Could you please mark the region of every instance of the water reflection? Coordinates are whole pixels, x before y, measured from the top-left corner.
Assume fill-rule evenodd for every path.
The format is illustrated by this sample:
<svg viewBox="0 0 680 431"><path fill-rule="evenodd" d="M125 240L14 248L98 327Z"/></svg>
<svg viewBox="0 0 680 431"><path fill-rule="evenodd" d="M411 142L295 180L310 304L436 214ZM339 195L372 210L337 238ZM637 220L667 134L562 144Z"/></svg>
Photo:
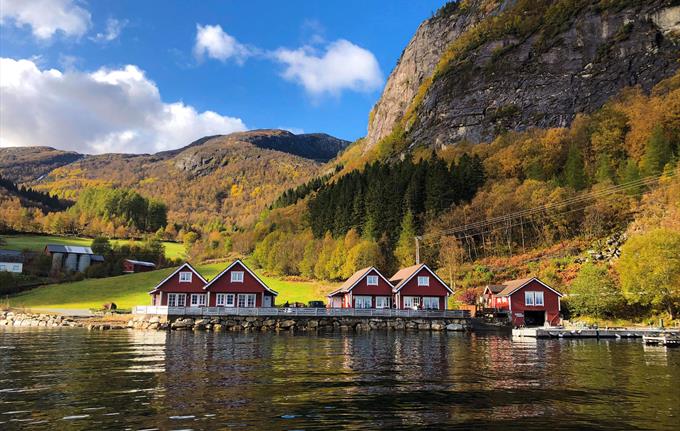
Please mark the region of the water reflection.
<svg viewBox="0 0 680 431"><path fill-rule="evenodd" d="M51 429L194 428L294 429L381 428L397 429L428 428L466 429L483 427L534 429L573 427L608 429L639 428L674 429L680 398L676 385L680 379L680 351L652 350L635 341L559 340L534 340L520 343L508 337L436 333L371 332L353 335L304 335L260 333L208 333L136 331L91 332L69 329L20 329L0 331L0 429L22 429L28 427Z"/></svg>

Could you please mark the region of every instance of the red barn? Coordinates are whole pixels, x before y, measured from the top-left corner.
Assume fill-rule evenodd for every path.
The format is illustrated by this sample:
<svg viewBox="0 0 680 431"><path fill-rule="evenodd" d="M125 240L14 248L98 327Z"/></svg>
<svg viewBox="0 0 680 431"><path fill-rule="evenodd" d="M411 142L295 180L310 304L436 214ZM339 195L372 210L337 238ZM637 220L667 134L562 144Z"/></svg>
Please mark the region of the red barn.
<svg viewBox="0 0 680 431"><path fill-rule="evenodd" d="M507 298L509 302L509 310L511 314L512 322L514 326L541 326L545 325L554 326L560 324L560 320L561 300L562 294L541 281L534 277L509 281L504 283L504 289L496 295L499 298Z"/></svg>
<svg viewBox="0 0 680 431"><path fill-rule="evenodd" d="M145 272L153 270L156 268L155 264L151 262L141 261L129 259L125 259L122 265L124 273L130 273Z"/></svg>
<svg viewBox="0 0 680 431"><path fill-rule="evenodd" d="M399 270L390 280L394 286L394 299L397 309L416 309L445 310L447 306L447 299L449 295L453 293L450 287L443 281L425 264L419 264Z"/></svg>
<svg viewBox="0 0 680 431"><path fill-rule="evenodd" d="M273 307L278 293L270 288L240 260L236 260L202 288L207 292L209 306L214 307L235 307L242 308L265 307Z"/></svg>
<svg viewBox="0 0 680 431"><path fill-rule="evenodd" d="M159 306L182 307L192 306L199 307L206 306L207 300L204 288L207 282L189 263L184 263L171 274L157 285L153 290L148 293L152 296L152 305Z"/></svg>
<svg viewBox="0 0 680 431"><path fill-rule="evenodd" d="M328 295L330 308L392 308L392 302L393 286L375 267L368 267L355 272L349 279L345 281L341 287Z"/></svg>

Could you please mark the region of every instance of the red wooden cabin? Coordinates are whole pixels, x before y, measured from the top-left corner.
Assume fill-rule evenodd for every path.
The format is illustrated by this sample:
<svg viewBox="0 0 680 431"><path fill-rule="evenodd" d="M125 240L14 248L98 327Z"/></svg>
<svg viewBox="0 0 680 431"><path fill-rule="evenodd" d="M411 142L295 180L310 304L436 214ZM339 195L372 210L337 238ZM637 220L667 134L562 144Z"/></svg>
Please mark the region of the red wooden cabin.
<svg viewBox="0 0 680 431"><path fill-rule="evenodd" d="M561 321L560 316L562 294L546 284L537 278L534 277L509 281L504 283L504 289L495 296L508 299L513 326L541 326L545 325L552 326L559 325Z"/></svg>
<svg viewBox="0 0 680 431"><path fill-rule="evenodd" d="M397 309L430 309L445 310L447 307L447 299L449 295L453 293L450 287L443 281L425 264L419 264L399 270L390 280L394 286L394 299Z"/></svg>
<svg viewBox="0 0 680 431"><path fill-rule="evenodd" d="M509 310L509 297L502 297L496 296L505 289L506 285L487 285L484 290L483 295L484 308L497 310L500 311Z"/></svg>
<svg viewBox="0 0 680 431"><path fill-rule="evenodd" d="M374 267L368 267L355 272L349 279L345 281L341 287L328 295L329 301L329 307L336 308L392 308L393 285Z"/></svg>
<svg viewBox="0 0 680 431"><path fill-rule="evenodd" d="M155 264L151 262L141 261L129 259L125 259L122 264L123 272L126 273L130 273L145 272L153 270L157 267Z"/></svg>
<svg viewBox="0 0 680 431"><path fill-rule="evenodd" d="M152 296L152 305L159 306L181 307L194 306L205 306L206 297L203 289L207 282L189 263L184 263L171 274L162 281L152 290L148 293Z"/></svg>
<svg viewBox="0 0 680 431"><path fill-rule="evenodd" d="M279 294L270 288L240 260L236 260L202 288L208 296L207 303L212 307L237 307L242 308L265 307L273 307L275 304L275 297Z"/></svg>

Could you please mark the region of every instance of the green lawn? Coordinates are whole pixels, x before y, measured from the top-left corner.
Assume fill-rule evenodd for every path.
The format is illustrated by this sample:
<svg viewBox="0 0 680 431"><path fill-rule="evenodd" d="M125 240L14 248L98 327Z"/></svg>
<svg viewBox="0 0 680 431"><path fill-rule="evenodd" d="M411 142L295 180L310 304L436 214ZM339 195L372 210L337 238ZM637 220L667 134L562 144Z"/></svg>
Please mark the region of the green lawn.
<svg viewBox="0 0 680 431"><path fill-rule="evenodd" d="M46 244L56 244L82 246L90 246L92 240L88 238L67 237L51 235L26 235L21 234L17 235L1 235L0 237L5 243L0 245L0 249L42 251ZM179 258L184 258L185 252L183 244L170 242L164 242L166 257L174 259ZM112 240L111 243L120 244L134 242L130 240Z"/></svg>
<svg viewBox="0 0 680 431"><path fill-rule="evenodd" d="M69 309L81 309L100 308L104 303L115 302L119 308L129 309L136 305L149 305L151 300L147 292L172 272L172 268L100 279L92 279L76 282L49 285L28 291L9 298L9 306L14 307L22 307L40 309L60 308ZM264 282L279 293L275 303L280 304L297 301L306 303L311 300L326 300L325 295L337 286L314 282L294 282L266 276L261 276ZM225 267L226 263L200 265L196 269L205 277L209 279L215 276Z"/></svg>

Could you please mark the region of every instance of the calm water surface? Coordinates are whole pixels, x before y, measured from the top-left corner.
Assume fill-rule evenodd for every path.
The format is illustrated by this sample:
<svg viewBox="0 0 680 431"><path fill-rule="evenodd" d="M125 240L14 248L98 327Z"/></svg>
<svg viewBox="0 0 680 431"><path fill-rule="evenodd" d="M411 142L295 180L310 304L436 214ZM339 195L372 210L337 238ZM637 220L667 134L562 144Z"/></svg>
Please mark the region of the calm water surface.
<svg viewBox="0 0 680 431"><path fill-rule="evenodd" d="M366 429L680 429L680 349L649 348L635 341L517 341L507 336L378 332L356 335L314 335L116 331L96 332L74 329L0 329L0 429L92 430L119 429Z"/></svg>

